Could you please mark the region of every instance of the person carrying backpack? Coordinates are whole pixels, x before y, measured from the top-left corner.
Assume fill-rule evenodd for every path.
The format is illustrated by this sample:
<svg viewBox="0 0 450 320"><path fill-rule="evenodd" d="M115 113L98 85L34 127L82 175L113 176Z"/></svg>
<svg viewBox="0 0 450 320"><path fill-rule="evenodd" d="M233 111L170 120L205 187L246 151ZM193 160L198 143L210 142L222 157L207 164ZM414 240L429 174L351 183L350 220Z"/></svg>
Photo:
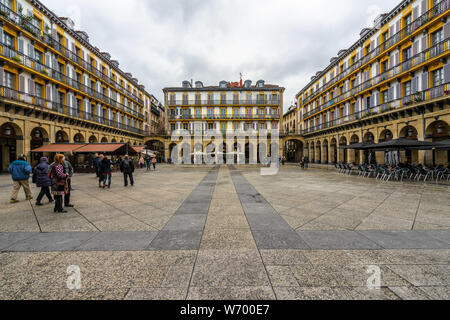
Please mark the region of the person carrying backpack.
<svg viewBox="0 0 450 320"><path fill-rule="evenodd" d="M129 157L127 154L124 159L121 163L120 166L120 170L123 174L124 178L124 186L127 187L128 185L128 178L130 179L130 183L132 187L134 184L133 173L135 169L134 166L133 162Z"/></svg>
<svg viewBox="0 0 450 320"><path fill-rule="evenodd" d="M32 168L30 164L25 160L25 155L20 155L18 159L10 164L8 171L11 175L14 184L13 189L11 196L11 203L15 203L18 202L17 198L21 187L23 187L26 195L26 199L29 200L33 199L29 183L29 177L32 172Z"/></svg>
<svg viewBox="0 0 450 320"><path fill-rule="evenodd" d="M50 167L49 161L47 157L42 157L39 164L34 168L33 173L32 182L35 183L38 188L42 188L36 200L36 206L40 206L44 205L41 202L44 196L48 196L47 197L50 203L54 202L50 192L51 180L48 175Z"/></svg>

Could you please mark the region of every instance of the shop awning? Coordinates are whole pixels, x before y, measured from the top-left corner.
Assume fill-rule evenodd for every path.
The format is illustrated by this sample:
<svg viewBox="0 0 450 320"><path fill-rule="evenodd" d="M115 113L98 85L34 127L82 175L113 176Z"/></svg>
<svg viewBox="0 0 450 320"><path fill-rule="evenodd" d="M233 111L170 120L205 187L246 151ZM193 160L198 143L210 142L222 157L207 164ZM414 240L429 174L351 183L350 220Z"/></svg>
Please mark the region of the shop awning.
<svg viewBox="0 0 450 320"><path fill-rule="evenodd" d="M74 152L79 149L87 145L83 144L51 144L49 145L43 146L39 148L35 149L30 152L35 153L41 153L45 152L54 153L60 152L58 153Z"/></svg>
<svg viewBox="0 0 450 320"><path fill-rule="evenodd" d="M147 147L143 146L133 146L130 148L138 154L139 154Z"/></svg>
<svg viewBox="0 0 450 320"><path fill-rule="evenodd" d="M123 148L125 152L125 144L88 144L76 150L76 153L115 153L123 150L122 150Z"/></svg>

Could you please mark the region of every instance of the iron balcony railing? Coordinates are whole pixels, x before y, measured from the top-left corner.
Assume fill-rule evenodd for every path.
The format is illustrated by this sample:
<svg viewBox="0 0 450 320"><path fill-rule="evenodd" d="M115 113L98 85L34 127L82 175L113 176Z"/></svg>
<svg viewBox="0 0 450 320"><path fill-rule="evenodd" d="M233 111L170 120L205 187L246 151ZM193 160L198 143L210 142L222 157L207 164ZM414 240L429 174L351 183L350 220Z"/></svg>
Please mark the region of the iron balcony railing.
<svg viewBox="0 0 450 320"><path fill-rule="evenodd" d="M0 3L0 16L11 23L12 23L28 32L38 39L56 50L61 54L68 58L73 62L76 63L93 74L98 76L107 83L112 86L123 94L128 96L143 105L144 103L142 99L126 88L123 87L112 79L99 70L94 67L88 62L80 57L69 49L60 44L57 39L53 39L52 35L45 33L39 28L33 25L29 17L22 14L18 14L6 6L2 3Z"/></svg>
<svg viewBox="0 0 450 320"><path fill-rule="evenodd" d="M265 115L171 115L169 116L169 120L225 120L279 120L280 116L279 114Z"/></svg>
<svg viewBox="0 0 450 320"><path fill-rule="evenodd" d="M79 119L87 120L112 127L143 135L143 130L127 125L122 124L102 116L91 113L57 102L45 99L41 97L27 93L18 91L14 89L3 86L0 86L0 97L6 99L15 101L31 105L32 107L43 111L47 110L52 111Z"/></svg>
<svg viewBox="0 0 450 320"><path fill-rule="evenodd" d="M368 80L334 98L334 104L330 105L325 103L314 109L304 114L304 119L306 119L325 109L329 108L348 99L353 98L358 94L368 90L373 90L373 87L378 86L385 81L391 81L395 78L399 77L402 73L408 72L424 63L431 61L444 54L450 52L450 38L436 44L430 48L412 57L408 60L395 66L383 73L375 76Z"/></svg>
<svg viewBox="0 0 450 320"><path fill-rule="evenodd" d="M442 84L431 88L408 96L393 100L388 103L382 103L364 110L329 121L302 130L302 134L310 134L322 130L330 128L347 123L368 118L374 116L403 107L424 102L428 100L436 99L450 95L450 85L446 84ZM306 120L305 123L309 123Z"/></svg>
<svg viewBox="0 0 450 320"><path fill-rule="evenodd" d="M360 69L371 61L375 59L386 51L392 48L402 41L410 38L412 34L416 32L420 28L437 18L450 9L450 0L443 0L437 4L432 8L420 16L409 25L406 26L402 29L375 48L368 52L351 66L348 67L330 81L316 90L313 90L313 93L306 97L302 103L306 104L313 99L336 83L342 80L354 72Z"/></svg>
<svg viewBox="0 0 450 320"><path fill-rule="evenodd" d="M266 106L264 105L278 106L281 100L277 99L269 99L235 100L222 100L224 99L218 100L175 100L169 99L169 106L218 106L222 105L233 106L231 105L238 106L244 105L253 106L251 105L258 106Z"/></svg>
<svg viewBox="0 0 450 320"><path fill-rule="evenodd" d="M3 43L0 42L0 55L5 58L9 59L11 62L30 68L44 76L51 78L88 95L94 98L100 102L116 107L123 111L131 114L140 120L144 120L144 115L106 96L90 87L83 84L72 78L65 75L57 70L45 65L26 55L11 48Z"/></svg>

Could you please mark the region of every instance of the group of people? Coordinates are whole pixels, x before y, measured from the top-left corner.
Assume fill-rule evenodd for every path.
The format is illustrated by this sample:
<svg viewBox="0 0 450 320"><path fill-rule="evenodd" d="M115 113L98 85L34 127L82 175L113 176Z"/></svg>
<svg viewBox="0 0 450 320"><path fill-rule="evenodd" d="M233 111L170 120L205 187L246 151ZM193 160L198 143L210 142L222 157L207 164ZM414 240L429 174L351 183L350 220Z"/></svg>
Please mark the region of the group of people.
<svg viewBox="0 0 450 320"><path fill-rule="evenodd" d="M127 187L129 179L131 186L134 186L134 181L133 174L135 170L134 164L132 158L131 160L127 154L124 159L119 158L116 162L111 161L108 157L102 154L97 154L96 152L93 163L99 183L99 188L111 188L113 168L114 165L118 165L124 177L124 186Z"/></svg>
<svg viewBox="0 0 450 320"><path fill-rule="evenodd" d="M32 181L37 187L41 189L36 201L36 206L42 206L42 199L46 196L51 204L55 202L54 213L68 213L64 208L74 206L70 203L71 181L73 174L73 167L63 154L57 154L54 158L54 162L50 164L48 158L42 157L38 165L33 169L26 159L25 155L20 155L17 160L11 163L8 170L11 175L14 184L11 196L11 203L16 203L20 189L23 187L27 200L32 200L33 198L29 182L30 175L32 174Z"/></svg>
<svg viewBox="0 0 450 320"><path fill-rule="evenodd" d="M303 169L308 169L309 162L309 158L307 156L303 156L300 162L300 167Z"/></svg>
<svg viewBox="0 0 450 320"><path fill-rule="evenodd" d="M147 171L149 171L151 170L151 166L153 166L153 168L156 172L156 165L157 161L156 157L153 157L153 158L148 155L146 155L144 159L144 157L140 157L139 161L139 165L141 169L144 167L144 163L146 165Z"/></svg>

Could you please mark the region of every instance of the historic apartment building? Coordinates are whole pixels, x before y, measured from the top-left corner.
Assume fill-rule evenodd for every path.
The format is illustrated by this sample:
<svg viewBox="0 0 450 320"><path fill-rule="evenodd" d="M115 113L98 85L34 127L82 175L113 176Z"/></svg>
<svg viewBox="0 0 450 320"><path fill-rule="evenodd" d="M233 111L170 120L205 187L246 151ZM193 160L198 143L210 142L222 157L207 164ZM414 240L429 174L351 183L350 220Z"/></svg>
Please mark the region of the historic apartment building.
<svg viewBox="0 0 450 320"><path fill-rule="evenodd" d="M359 162L364 161L364 152L351 150L345 151L337 147L360 142L379 142L402 137L410 139L437 141L450 138L450 109L449 105L450 83L450 0L404 0L390 12L377 18L373 27L363 29L360 34L360 39L347 49L339 51L336 57L331 58L330 63L325 69L316 73L309 84L298 93L297 97L302 128L302 134L305 139L304 151L314 163ZM402 155L413 163L444 164L449 163L449 151L412 151ZM378 162L383 164L383 154L377 153Z"/></svg>
<svg viewBox="0 0 450 320"><path fill-rule="evenodd" d="M283 129L285 134L291 134L298 133L298 109L296 105L289 107L288 111L283 115Z"/></svg>
<svg viewBox="0 0 450 320"><path fill-rule="evenodd" d="M224 133L231 131L241 131L265 129L280 129L284 88L277 85L266 84L264 80L257 81L256 85L252 85L252 81L248 80L243 82L230 83L222 80L218 86L204 86L202 82L198 81L194 83L185 80L181 87L164 88L164 95L168 113L168 128L170 133L179 129L184 129L192 132L197 128L204 131L209 130L219 130Z"/></svg>
<svg viewBox="0 0 450 320"><path fill-rule="evenodd" d="M112 60L110 54L102 51L90 43L88 33L76 30L72 21L67 18L58 17L40 2L32 0L4 0L0 4L0 133L2 169L21 152L30 156L30 151L44 145L52 143L85 143L128 142L132 145L143 144L145 136L158 132L164 122L164 108L132 75L120 69L118 61Z"/></svg>

